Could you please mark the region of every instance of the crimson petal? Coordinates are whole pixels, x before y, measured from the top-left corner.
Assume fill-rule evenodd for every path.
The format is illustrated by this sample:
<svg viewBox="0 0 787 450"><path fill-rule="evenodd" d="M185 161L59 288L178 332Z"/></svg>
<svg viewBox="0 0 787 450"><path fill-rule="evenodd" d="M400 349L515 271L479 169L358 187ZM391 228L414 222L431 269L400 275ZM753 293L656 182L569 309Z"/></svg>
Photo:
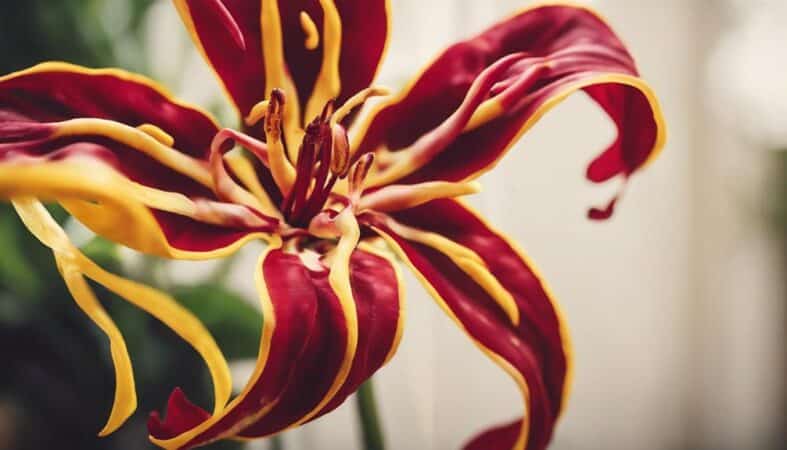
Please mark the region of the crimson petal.
<svg viewBox="0 0 787 450"><path fill-rule="evenodd" d="M565 400L570 372L570 348L566 327L557 306L548 289L529 261L507 238L487 225L473 212L455 200L443 199L392 214L397 224L404 225L415 231L413 236L403 237L385 219L366 217L401 254L445 310L481 349L488 356L510 374L519 385L527 406L527 420L488 431L469 444L468 449L542 449L546 447ZM474 254L488 271L513 298L517 314L513 318L502 308L491 292L473 279L450 254L450 249L443 244L429 245L426 240L419 242L418 233L432 233Z"/></svg>
<svg viewBox="0 0 787 450"><path fill-rule="evenodd" d="M62 63L46 63L0 78L0 165L3 196L30 195L60 201L72 214L98 233L134 248L151 253L184 258L212 257L238 247L243 241L273 230L277 222L242 206L221 206L213 191L207 164L211 141L218 128L210 116L195 107L176 101L149 79L115 69L94 70ZM176 195L183 195L193 214L180 214L177 205L170 209L150 208L125 196L121 186L131 190L141 187L169 201ZM203 217L227 216L220 223L199 220ZM201 213L207 204L210 211Z"/></svg>
<svg viewBox="0 0 787 450"><path fill-rule="evenodd" d="M396 349L401 333L401 291L397 273L389 258L370 248L355 250L350 260L350 280L357 313L355 317L345 316L336 293L329 283L328 271L307 267L298 255L286 253L280 249L269 250L261 261L259 284L263 305L264 323L261 351L256 370L243 392L220 414L198 424L180 420L167 421L153 420L149 429L156 444L169 449L189 448L227 437L261 437L279 432L294 424L315 418L332 410L387 361ZM332 398L326 399L326 394L336 378L344 361L350 321L358 324L358 342L350 370L341 387ZM183 412L176 402L175 418L188 416L189 405ZM326 400L325 406L313 411Z"/></svg>
<svg viewBox="0 0 787 450"><path fill-rule="evenodd" d="M241 116L245 118L254 106L266 97L265 61L263 49L263 39L271 37L271 31L261 29L261 0L174 0L193 38L218 76ZM341 82L341 90L338 99L342 102L370 84L376 73L387 43L388 29L388 2L384 0L334 0L341 21L342 35L340 50L339 74ZM303 112L320 71L323 54L323 11L318 0L278 0L282 33L282 43L286 68L296 87ZM320 42L317 48L311 50L304 47L307 35L302 26L300 17L302 12L307 13L316 27ZM236 30L242 35L244 46L238 45ZM229 15L216 13L219 7ZM281 88L286 86L270 86Z"/></svg>
<svg viewBox="0 0 787 450"><path fill-rule="evenodd" d="M360 122L356 130L357 154L382 150L379 160L384 167L372 184L410 184L428 181L464 181L475 178L492 168L524 132L546 112L574 91L582 89L610 116L618 130L617 139L588 166L587 178L599 183L618 175L628 177L659 152L665 140L665 129L658 103L650 88L640 79L633 59L623 44L604 20L583 6L545 5L528 9L488 29L474 38L453 45L436 58L400 95L380 105ZM517 59L506 67L494 68L508 58Z"/></svg>

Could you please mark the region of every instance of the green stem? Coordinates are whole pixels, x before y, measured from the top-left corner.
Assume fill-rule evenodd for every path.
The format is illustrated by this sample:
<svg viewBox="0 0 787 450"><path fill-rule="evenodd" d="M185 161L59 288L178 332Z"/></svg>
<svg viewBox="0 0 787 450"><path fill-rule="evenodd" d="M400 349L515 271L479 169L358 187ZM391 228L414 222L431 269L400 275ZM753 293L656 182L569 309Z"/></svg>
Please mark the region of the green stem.
<svg viewBox="0 0 787 450"><path fill-rule="evenodd" d="M357 391L356 398L358 409L358 417L361 425L362 435L365 450L385 450L384 438L379 418L372 380L368 379Z"/></svg>
<svg viewBox="0 0 787 450"><path fill-rule="evenodd" d="M271 444L270 447L271 450L284 450L283 440L282 439L280 434L279 435L275 435L269 439Z"/></svg>

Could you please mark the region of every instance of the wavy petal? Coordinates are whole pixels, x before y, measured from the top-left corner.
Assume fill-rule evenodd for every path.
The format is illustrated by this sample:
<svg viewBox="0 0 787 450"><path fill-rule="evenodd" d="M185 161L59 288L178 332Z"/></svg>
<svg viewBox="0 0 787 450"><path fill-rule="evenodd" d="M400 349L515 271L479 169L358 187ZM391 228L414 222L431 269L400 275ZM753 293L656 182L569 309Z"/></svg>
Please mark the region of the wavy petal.
<svg viewBox="0 0 787 450"><path fill-rule="evenodd" d="M229 252L246 240L270 230L276 221L243 207L222 204L213 191L213 180L207 165L211 142L218 129L210 117L197 109L174 100L149 80L114 69L94 70L61 63L47 63L0 78L0 180L4 197L15 195L35 196L62 202L72 214L96 232L128 246L150 253L181 258L206 258Z"/></svg>
<svg viewBox="0 0 787 450"><path fill-rule="evenodd" d="M242 118L248 117L254 106L265 99L273 88L282 88L290 99L299 99L299 111L305 112L316 85L322 93L315 104L335 98L342 102L370 84L375 75L387 44L389 6L387 0L298 0L294 1L246 0L174 0L177 7L194 41L216 73ZM326 78L339 78L326 82Z"/></svg>
<svg viewBox="0 0 787 450"><path fill-rule="evenodd" d="M428 181L468 181L493 168L515 142L549 110L576 90L583 90L610 116L618 130L617 139L588 166L587 178L599 183L618 175L628 177L658 153L665 141L664 121L654 93L638 75L634 60L606 22L589 9L578 6L551 4L529 8L469 39L447 49L420 73L401 94L379 105L353 130L356 155L377 150L382 168L370 182L373 187L391 183L410 184Z"/></svg>
<svg viewBox="0 0 787 450"><path fill-rule="evenodd" d="M197 424L179 417L200 417L193 412L193 405L179 400L170 402L167 418L162 422L156 417L149 426L152 441L163 448L180 449L195 447L219 439L233 437L248 438L270 435L313 419L332 410L391 357L401 337L401 290L397 273L387 256L369 248L352 250L342 257L342 249L335 254L330 270L316 259L307 264L298 254L288 253L275 244L261 257L257 280L262 303L264 321L260 352L254 373L241 394L230 402L225 410ZM175 421L168 421L172 413Z"/></svg>
<svg viewBox="0 0 787 450"><path fill-rule="evenodd" d="M156 290L122 278L105 271L82 254L69 240L67 236L39 201L29 198L15 198L12 203L29 230L45 245L53 251L58 268L77 304L108 336L116 379L115 398L108 422L98 435L103 436L116 430L136 409L136 396L130 359L122 335L97 299L86 279L91 279L157 318L185 340L201 355L207 365L214 384L214 411L220 411L228 401L232 385L228 366L220 350L211 336L198 319L169 296Z"/></svg>
<svg viewBox="0 0 787 450"><path fill-rule="evenodd" d="M395 213L388 220L379 216L367 219L398 252L445 311L483 352L514 379L522 394L527 420L487 432L469 444L467 448L524 449L534 450L546 447L566 398L571 370L571 350L566 326L556 302L534 267L512 242L482 221L476 214L455 200L442 199L408 210ZM465 260L476 260L498 283L486 283L467 267ZM511 294L515 315L500 298L500 288ZM409 226L409 236L397 232L397 226Z"/></svg>

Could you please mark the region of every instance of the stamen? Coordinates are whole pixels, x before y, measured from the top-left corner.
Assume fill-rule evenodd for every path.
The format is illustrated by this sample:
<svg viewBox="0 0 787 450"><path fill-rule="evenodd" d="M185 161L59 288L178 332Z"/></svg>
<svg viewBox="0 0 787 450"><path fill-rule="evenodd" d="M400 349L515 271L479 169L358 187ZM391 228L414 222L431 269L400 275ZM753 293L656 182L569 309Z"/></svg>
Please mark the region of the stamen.
<svg viewBox="0 0 787 450"><path fill-rule="evenodd" d="M211 144L211 151L209 159L210 170L214 181L214 190L216 194L220 199L249 206L258 210L263 208L258 199L252 194L236 183L226 170L224 163L223 155L234 147L234 141L233 136L238 133L231 130L221 130L214 138Z"/></svg>
<svg viewBox="0 0 787 450"><path fill-rule="evenodd" d="M334 110L335 100L332 99L327 102L326 103L323 107L322 111L320 115L320 121L323 122L327 122L329 118L333 115Z"/></svg>
<svg viewBox="0 0 787 450"><path fill-rule="evenodd" d="M356 107L360 106L370 98L376 96L385 96L391 93L389 89L382 87L374 87L374 86L362 90L351 97L335 112L332 118L332 123L341 123Z"/></svg>
<svg viewBox="0 0 787 450"><path fill-rule="evenodd" d="M297 210L301 208L305 201L309 186L312 180L312 172L316 162L317 153L320 149L319 146L320 122L314 121L307 127L298 156L295 181L291 191L286 197L282 206L282 211L291 218L295 215Z"/></svg>
<svg viewBox="0 0 787 450"><path fill-rule="evenodd" d="M322 65L311 96L307 104L305 118L315 117L322 106L326 104L328 100L338 97L341 87L339 72L339 66L342 36L342 29L341 20L336 6L333 0L320 0L320 4L323 10L323 42Z"/></svg>
<svg viewBox="0 0 787 450"><path fill-rule="evenodd" d="M362 194L364 181L369 173L374 161L374 153L366 153L360 157L350 171L349 178L349 193L350 203L354 205L358 204Z"/></svg>
<svg viewBox="0 0 787 450"><path fill-rule="evenodd" d="M233 140L248 150L253 154L267 167L270 165L267 144L243 133L228 128L224 128L214 137L213 144L215 145L219 145L223 144L223 141Z"/></svg>
<svg viewBox="0 0 787 450"><path fill-rule="evenodd" d="M225 5L219 0L211 0L206 3L211 8L212 8L216 18L218 18L221 23L230 34L233 40L240 50L246 51L245 39L239 26Z"/></svg>
<svg viewBox="0 0 787 450"><path fill-rule="evenodd" d="M331 130L327 120L320 123L319 138L318 137L320 148L317 158L319 164L315 167L314 176L314 187L308 200L304 207L299 210L294 211L293 219L296 223L301 224L316 214L324 205L337 179L336 174L332 174L329 180L328 176L332 161L333 146Z"/></svg>
<svg viewBox="0 0 787 450"><path fill-rule="evenodd" d="M268 156L271 172L275 182L284 196L288 195L296 177L295 171L285 154L284 146L281 137L281 133L282 117L284 113L285 99L284 92L278 89L274 89L271 93L268 105L268 110L265 117L265 130L268 148Z"/></svg>
<svg viewBox="0 0 787 450"><path fill-rule="evenodd" d="M304 45L306 49L311 50L316 49L319 44L319 34L316 26L314 22L310 16L304 10L300 14L300 21L302 29L306 37L305 38Z"/></svg>

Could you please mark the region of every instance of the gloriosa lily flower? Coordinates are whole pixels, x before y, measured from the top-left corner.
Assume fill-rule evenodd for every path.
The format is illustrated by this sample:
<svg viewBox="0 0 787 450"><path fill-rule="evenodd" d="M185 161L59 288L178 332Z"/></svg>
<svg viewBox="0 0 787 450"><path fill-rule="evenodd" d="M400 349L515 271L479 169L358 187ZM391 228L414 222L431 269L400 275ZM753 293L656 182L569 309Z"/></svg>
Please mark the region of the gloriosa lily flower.
<svg viewBox="0 0 787 450"><path fill-rule="evenodd" d="M471 342L512 377L521 393L525 417L482 433L467 444L467 449L545 449L566 400L571 372L571 349L565 322L546 285L524 252L456 197L476 192L475 179L495 166L515 141L552 107L580 88L598 104L616 124L619 137L588 166L587 177L594 182L629 177L657 154L666 139L663 119L653 92L639 77L632 56L603 19L587 8L553 3L529 8L442 52L395 96L371 85L386 48L390 9L387 0L173 0L185 24L238 112L241 129L220 128L206 112L173 99L151 80L115 69L94 70L62 63L46 63L0 78L0 195L12 201L29 230L53 251L61 273L80 308L109 336L116 373L116 394L103 435L117 429L137 406L130 360L122 336L93 294L86 278L99 283L159 318L193 346L205 360L214 382L215 400L212 414L191 403L178 388L171 395L164 420L154 412L148 425L152 442L166 449L187 449L225 438L266 437L331 412L394 355L402 333L404 310L402 286L391 251L410 267L447 315L467 334ZM244 390L230 402L230 375L221 352L200 322L167 295L107 273L80 253L40 202L55 201L97 234L134 249L169 259L224 258L252 239L269 243L254 271L265 321L256 367ZM615 199L606 207L590 209L591 219L610 216Z"/></svg>

